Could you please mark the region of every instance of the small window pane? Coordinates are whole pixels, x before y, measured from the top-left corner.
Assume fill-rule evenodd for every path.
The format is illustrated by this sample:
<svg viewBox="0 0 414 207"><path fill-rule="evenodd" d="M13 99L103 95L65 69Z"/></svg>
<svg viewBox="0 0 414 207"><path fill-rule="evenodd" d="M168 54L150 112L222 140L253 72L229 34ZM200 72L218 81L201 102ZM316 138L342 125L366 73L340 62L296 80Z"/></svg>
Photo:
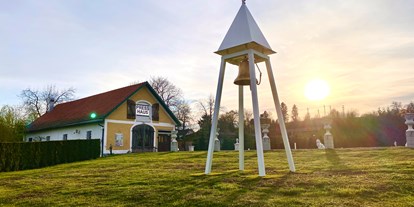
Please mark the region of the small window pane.
<svg viewBox="0 0 414 207"><path fill-rule="evenodd" d="M92 131L87 131L86 137L87 139L91 139L92 135Z"/></svg>
<svg viewBox="0 0 414 207"><path fill-rule="evenodd" d="M123 146L123 134L121 133L116 133L115 136L115 145L118 146Z"/></svg>

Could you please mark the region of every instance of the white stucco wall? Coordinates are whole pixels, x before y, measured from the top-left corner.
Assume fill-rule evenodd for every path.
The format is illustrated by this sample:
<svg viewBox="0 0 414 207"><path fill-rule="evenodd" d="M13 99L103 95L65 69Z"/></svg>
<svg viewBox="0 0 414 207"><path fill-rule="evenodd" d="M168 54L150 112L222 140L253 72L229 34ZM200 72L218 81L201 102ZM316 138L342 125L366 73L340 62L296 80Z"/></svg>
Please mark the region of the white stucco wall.
<svg viewBox="0 0 414 207"><path fill-rule="evenodd" d="M25 137L25 141L28 141L30 137L31 138L36 139L34 138L42 137L42 141L46 141L46 136L50 136L50 141L63 140L63 134L67 134L67 140L69 140L86 139L87 135L87 131L92 131L91 136L92 139L101 139L102 135L102 128L96 123L93 124L83 125L78 126L55 129L54 129L38 132L31 133L27 133Z"/></svg>

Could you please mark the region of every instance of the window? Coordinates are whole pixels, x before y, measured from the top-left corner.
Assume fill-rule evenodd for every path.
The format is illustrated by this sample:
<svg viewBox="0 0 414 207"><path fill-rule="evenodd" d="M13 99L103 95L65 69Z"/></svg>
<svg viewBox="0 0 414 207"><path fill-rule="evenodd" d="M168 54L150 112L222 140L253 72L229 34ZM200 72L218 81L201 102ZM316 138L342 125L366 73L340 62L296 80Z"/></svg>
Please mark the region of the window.
<svg viewBox="0 0 414 207"><path fill-rule="evenodd" d="M46 141L50 141L50 136L46 136Z"/></svg>
<svg viewBox="0 0 414 207"><path fill-rule="evenodd" d="M135 119L135 102L132 100L127 100L127 119Z"/></svg>
<svg viewBox="0 0 414 207"><path fill-rule="evenodd" d="M28 141L31 142L33 141L33 138L28 138Z"/></svg>
<svg viewBox="0 0 414 207"><path fill-rule="evenodd" d="M115 145L118 146L123 146L123 134L121 133L116 133L115 136Z"/></svg>
<svg viewBox="0 0 414 207"><path fill-rule="evenodd" d="M86 135L86 139L89 139L87 140L91 139L92 135L92 131L87 131Z"/></svg>
<svg viewBox="0 0 414 207"><path fill-rule="evenodd" d="M159 121L159 104L157 103L155 104L153 104L152 107L152 120L155 121Z"/></svg>
<svg viewBox="0 0 414 207"><path fill-rule="evenodd" d="M67 134L63 134L63 140L67 140Z"/></svg>

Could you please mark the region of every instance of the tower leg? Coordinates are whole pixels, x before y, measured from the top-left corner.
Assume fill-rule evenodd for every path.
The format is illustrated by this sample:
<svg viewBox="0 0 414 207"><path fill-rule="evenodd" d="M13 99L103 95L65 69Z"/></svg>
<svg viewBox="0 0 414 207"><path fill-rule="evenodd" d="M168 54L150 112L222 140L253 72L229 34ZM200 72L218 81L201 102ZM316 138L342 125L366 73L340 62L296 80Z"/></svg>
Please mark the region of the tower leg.
<svg viewBox="0 0 414 207"><path fill-rule="evenodd" d="M280 103L276 87L275 81L272 70L272 69L269 58L266 61L266 66L270 84L273 96L275 106L277 113L277 114L279 121L280 128L283 140L285 150L289 166L289 168L291 172L296 172L295 167L291 150L289 142L286 128L283 116L281 109Z"/></svg>
<svg viewBox="0 0 414 207"><path fill-rule="evenodd" d="M222 58L220 69L218 84L216 93L212 123L210 133L208 151L205 169L205 174L207 174L211 173L213 155L215 138L217 126L218 117L220 106L222 92L225 69L225 67L226 61Z"/></svg>
<svg viewBox="0 0 414 207"><path fill-rule="evenodd" d="M251 49L248 53L249 66L250 78L250 87L252 95L252 100L254 119L255 135L256 145L258 164L259 176L265 176L265 168L264 159L263 148L261 132L260 121L259 109L258 100L257 90L256 79L254 63L254 55L252 50Z"/></svg>
<svg viewBox="0 0 414 207"><path fill-rule="evenodd" d="M244 112L243 93L243 87L241 84L239 87L239 111L238 109L239 117L239 170L244 170Z"/></svg>

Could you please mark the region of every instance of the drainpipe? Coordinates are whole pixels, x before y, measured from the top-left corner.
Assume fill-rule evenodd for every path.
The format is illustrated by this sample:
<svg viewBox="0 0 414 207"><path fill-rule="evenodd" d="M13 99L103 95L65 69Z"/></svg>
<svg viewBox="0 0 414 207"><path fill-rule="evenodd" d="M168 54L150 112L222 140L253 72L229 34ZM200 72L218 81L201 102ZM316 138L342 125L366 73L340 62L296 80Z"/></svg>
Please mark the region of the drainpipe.
<svg viewBox="0 0 414 207"><path fill-rule="evenodd" d="M104 126L100 124L97 125L101 126L102 130L101 141L101 157L105 156L104 155Z"/></svg>

